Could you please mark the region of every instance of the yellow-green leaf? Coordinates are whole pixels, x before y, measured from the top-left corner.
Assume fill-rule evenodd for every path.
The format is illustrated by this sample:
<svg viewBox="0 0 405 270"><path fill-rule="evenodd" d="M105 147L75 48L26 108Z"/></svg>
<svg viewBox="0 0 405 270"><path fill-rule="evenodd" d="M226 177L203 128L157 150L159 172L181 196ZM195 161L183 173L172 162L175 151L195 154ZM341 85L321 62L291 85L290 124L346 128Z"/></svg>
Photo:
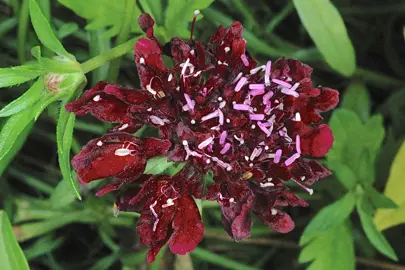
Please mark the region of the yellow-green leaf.
<svg viewBox="0 0 405 270"><path fill-rule="evenodd" d="M346 76L350 76L354 73L356 66L356 61L354 48L349 37L343 20L339 12L330 0L293 0L295 6L302 22L308 33L327 62L333 69Z"/></svg>
<svg viewBox="0 0 405 270"><path fill-rule="evenodd" d="M397 209L378 209L374 219L375 223L377 227L380 231L400 224L405 223L405 198L403 195L403 191L405 188L405 141L401 147L397 154L391 167L389 178L384 192L384 195L388 197L393 201L399 206Z"/></svg>

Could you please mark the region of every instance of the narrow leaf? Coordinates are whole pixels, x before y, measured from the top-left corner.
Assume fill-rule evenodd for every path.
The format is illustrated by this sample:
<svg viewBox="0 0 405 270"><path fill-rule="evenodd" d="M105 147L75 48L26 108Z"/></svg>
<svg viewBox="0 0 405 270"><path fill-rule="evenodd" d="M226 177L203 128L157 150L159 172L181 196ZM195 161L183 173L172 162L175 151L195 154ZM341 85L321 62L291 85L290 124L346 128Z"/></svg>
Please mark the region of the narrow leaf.
<svg viewBox="0 0 405 270"><path fill-rule="evenodd" d="M29 270L29 266L25 257L22 251L15 238L12 226L8 218L6 213L2 210L0 210L0 254L1 270L16 270L14 269L22 270Z"/></svg>
<svg viewBox="0 0 405 270"><path fill-rule="evenodd" d="M393 260L397 261L398 258L394 251L382 233L378 231L376 226L373 221L372 214L373 210L369 204L366 198L363 197L358 200L357 205L357 209L360 217L361 223L366 235L369 240L374 246L380 252Z"/></svg>
<svg viewBox="0 0 405 270"><path fill-rule="evenodd" d="M0 117L6 117L12 115L21 111L27 108L38 101L40 99L44 89L44 85L43 80L37 80L30 88L30 89L23 94L23 95L7 105L0 111Z"/></svg>
<svg viewBox="0 0 405 270"><path fill-rule="evenodd" d="M324 208L313 218L309 224L305 229L303 234L300 240L300 244L303 245L307 243L312 239L320 232L325 231L344 222L348 217L353 210L356 203L355 196L353 192L348 192L344 197L330 205Z"/></svg>
<svg viewBox="0 0 405 270"><path fill-rule="evenodd" d="M42 71L38 63L34 62L35 63L26 64L26 65L7 68L0 68L0 88L2 88L20 84L31 80L41 75Z"/></svg>
<svg viewBox="0 0 405 270"><path fill-rule="evenodd" d="M345 92L341 105L342 108L348 109L358 114L358 115L364 123L369 119L370 115L370 110L371 106L370 101L370 97L367 89L363 82L356 81L352 81L349 85Z"/></svg>
<svg viewBox="0 0 405 270"><path fill-rule="evenodd" d="M306 269L315 270L327 269L342 270L355 270L355 257L353 236L350 227L347 222L341 224L326 231L319 232L313 240L307 245L303 249L299 257L299 263L306 263L311 262L310 266Z"/></svg>
<svg viewBox="0 0 405 270"><path fill-rule="evenodd" d="M330 0L293 0L300 18L308 33L329 65L335 70L346 76L350 76L354 73L356 66L355 52L352 44L350 40L343 20L336 7L332 4Z"/></svg>
<svg viewBox="0 0 405 270"><path fill-rule="evenodd" d="M62 105L57 125L57 134L58 156L60 169L64 180L71 190L80 201L81 199L77 180L73 178L70 161L70 152L72 144L74 124L75 120L75 115L72 113L68 113L65 109L66 102L62 102Z"/></svg>
<svg viewBox="0 0 405 270"><path fill-rule="evenodd" d="M398 207L398 205L393 201L389 198L383 194L380 193L375 190L374 188L370 187L367 193L367 194L371 200L375 208L382 208L397 209Z"/></svg>
<svg viewBox="0 0 405 270"><path fill-rule="evenodd" d="M405 143L403 143L399 150L393 162L391 167L389 176L388 181L385 188L384 195L389 198L399 206L397 209L378 209L374 219L378 229L383 230L400 224L405 223L405 197L403 196L403 192L405 188L405 183L404 179L405 171Z"/></svg>
<svg viewBox="0 0 405 270"><path fill-rule="evenodd" d="M52 29L49 23L42 12L37 3L36 0L30 0L30 7L29 7L32 24L37 35L42 44L49 49L57 54L62 55L67 57L71 57L57 38Z"/></svg>

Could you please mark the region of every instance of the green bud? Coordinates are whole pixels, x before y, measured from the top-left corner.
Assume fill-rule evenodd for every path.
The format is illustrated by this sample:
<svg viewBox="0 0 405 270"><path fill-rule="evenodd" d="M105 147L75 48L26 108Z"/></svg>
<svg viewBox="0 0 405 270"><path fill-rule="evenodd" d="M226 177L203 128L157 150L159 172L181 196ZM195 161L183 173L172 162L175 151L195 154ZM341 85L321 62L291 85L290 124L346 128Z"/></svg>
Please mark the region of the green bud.
<svg viewBox="0 0 405 270"><path fill-rule="evenodd" d="M48 91L56 95L69 95L74 93L78 89L82 89L88 81L85 76L81 71L76 73L63 74L53 73L46 73L44 77L46 87Z"/></svg>

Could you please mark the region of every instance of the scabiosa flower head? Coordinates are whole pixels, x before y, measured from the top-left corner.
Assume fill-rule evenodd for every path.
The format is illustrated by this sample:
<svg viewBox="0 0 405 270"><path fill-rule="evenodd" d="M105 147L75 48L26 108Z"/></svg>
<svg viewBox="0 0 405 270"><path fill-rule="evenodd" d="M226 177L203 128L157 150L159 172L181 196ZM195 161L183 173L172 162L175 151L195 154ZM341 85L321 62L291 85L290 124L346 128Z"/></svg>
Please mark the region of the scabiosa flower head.
<svg viewBox="0 0 405 270"><path fill-rule="evenodd" d="M228 28L219 27L206 45L198 41L175 38L163 46L153 35L154 20L147 14L142 14L139 19L140 26L149 38L142 38L135 44L135 60L141 82L141 90L129 89L113 84L101 82L86 92L79 100L67 105L67 109L78 114L90 113L101 120L120 124L105 136L92 141L74 158L72 163L82 183L106 177L115 176L113 183L99 191L99 195L118 189L125 183L136 183L139 187L130 189L117 199L118 210L141 212L141 217L137 227L142 242L150 247L148 262L153 261L161 247L167 242L173 253L183 254L194 249L203 236L203 223L192 197L217 201L221 208L224 228L233 239L240 240L250 235L252 213L259 217L269 228L285 234L294 228L294 223L289 215L279 208L286 206L307 206L306 202L295 195L284 183L290 181L312 194L313 190L308 187L316 181L329 175L329 171L313 158L325 155L333 144L332 133L328 126L320 123L322 119L320 113L334 108L338 102L338 92L328 88L312 86L310 67L296 60L282 58L274 62L270 61L259 66L246 49L246 42L242 35L242 25L237 21ZM185 167L173 177L161 175L142 175L147 159L159 155L167 155L169 160L186 163ZM137 138L130 134L145 124L155 126L159 131L160 138ZM214 183L206 191L202 193L202 175L212 170ZM171 57L175 65L171 68L165 66L162 55Z"/></svg>

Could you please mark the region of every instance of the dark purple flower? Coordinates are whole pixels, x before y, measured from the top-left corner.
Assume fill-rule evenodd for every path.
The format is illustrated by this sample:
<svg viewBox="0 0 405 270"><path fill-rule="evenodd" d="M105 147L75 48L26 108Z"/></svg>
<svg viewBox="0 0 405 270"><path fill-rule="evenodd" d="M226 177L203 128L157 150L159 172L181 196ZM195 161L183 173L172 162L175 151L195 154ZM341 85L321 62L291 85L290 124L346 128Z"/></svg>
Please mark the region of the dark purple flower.
<svg viewBox="0 0 405 270"><path fill-rule="evenodd" d="M242 35L242 25L237 21L228 28L220 27L206 45L198 41L175 38L163 46L153 35L154 20L147 14L143 14L138 21L149 39L143 38L135 44L135 60L141 82L141 90L126 89L112 84L100 83L66 108L78 114L90 113L104 121L119 123L115 131L133 131L145 124L154 125L163 141L156 139L136 139L131 135L114 143L98 145L99 139L91 141L73 161L82 183L113 175L117 179L107 191L118 189L124 183L136 181L140 186L126 193L117 201L118 209L128 211L136 211L141 213L138 231L143 241L150 249L147 261L153 261L160 248L167 242L174 253L183 254L194 249L202 238L203 226L193 197L218 201L222 211L222 220L226 231L235 241L249 236L252 224L251 213L256 215L270 228L283 234L295 228L291 217L279 208L287 206L307 206L306 202L296 196L284 183L290 180L311 194L313 190L308 187L316 181L329 175L329 171L313 158L324 156L333 144L332 132L326 124L319 124L322 118L319 114L333 108L338 104L339 92L328 88L313 88L311 78L312 68L296 60L284 58L259 66L246 49L246 43ZM174 177L141 175L147 159L155 155L165 155L167 151L168 160L187 163L180 173ZM202 176L212 169L215 183L208 187L207 194L201 194ZM164 54L173 60L173 68L165 66L163 59ZM109 162L109 168L96 169L105 162ZM130 151L131 155L125 156L120 155ZM156 144L151 144L149 140L156 140ZM117 136L113 133L105 136Z"/></svg>

